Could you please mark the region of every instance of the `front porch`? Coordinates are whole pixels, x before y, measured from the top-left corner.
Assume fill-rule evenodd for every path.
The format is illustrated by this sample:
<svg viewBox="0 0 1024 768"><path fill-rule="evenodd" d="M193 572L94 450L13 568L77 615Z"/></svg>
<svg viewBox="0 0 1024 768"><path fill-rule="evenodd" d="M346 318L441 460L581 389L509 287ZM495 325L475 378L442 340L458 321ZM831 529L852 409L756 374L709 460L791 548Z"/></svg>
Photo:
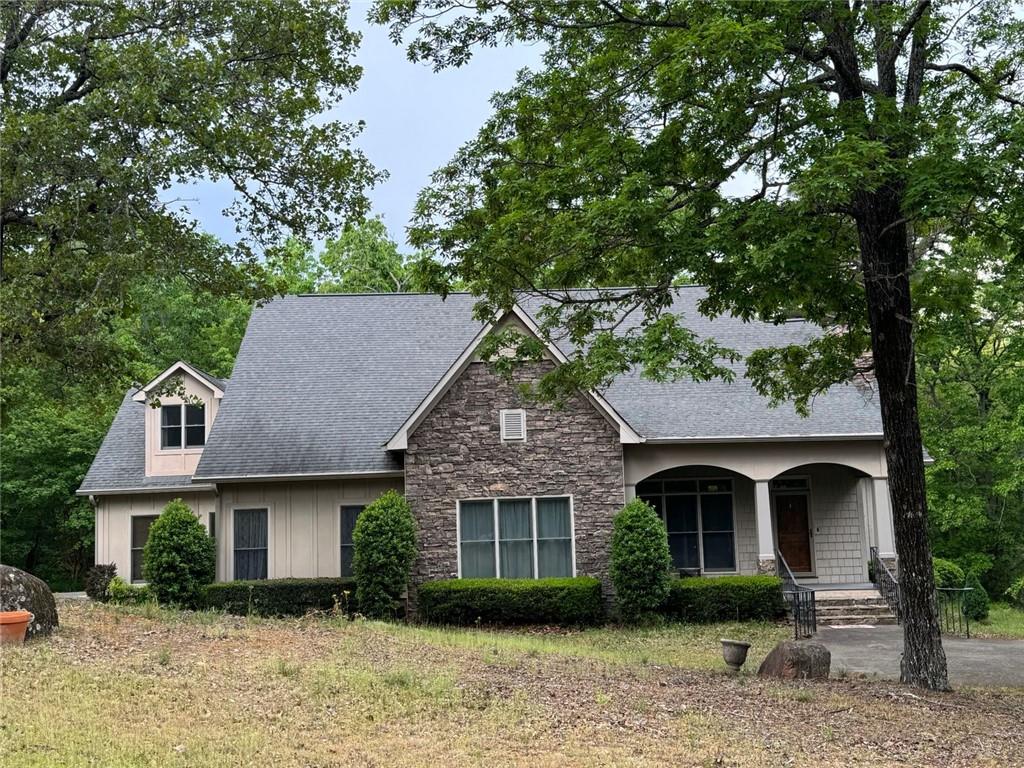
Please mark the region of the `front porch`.
<svg viewBox="0 0 1024 768"><path fill-rule="evenodd" d="M830 444L818 456L828 461L806 461L817 456L807 445L743 446L658 446L652 455L627 461L627 497L640 497L652 505L665 519L675 568L704 575L776 573L783 569L776 557L782 556L798 583L823 591L827 588L874 588L868 576L869 548L875 546L885 560L894 558L888 489L880 446L841 449L840 444ZM640 477L631 487L628 480L658 465L658 470Z"/></svg>

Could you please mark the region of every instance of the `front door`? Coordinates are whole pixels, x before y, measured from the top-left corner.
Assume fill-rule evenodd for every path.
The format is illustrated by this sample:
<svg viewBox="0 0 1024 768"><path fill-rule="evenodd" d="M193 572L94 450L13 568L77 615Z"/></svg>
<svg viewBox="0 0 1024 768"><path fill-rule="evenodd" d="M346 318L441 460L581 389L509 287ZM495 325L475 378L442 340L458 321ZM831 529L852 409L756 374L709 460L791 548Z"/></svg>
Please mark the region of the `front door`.
<svg viewBox="0 0 1024 768"><path fill-rule="evenodd" d="M778 545L780 551L793 573L808 574L813 572L808 511L808 496L804 494L779 494L775 498L776 522Z"/></svg>

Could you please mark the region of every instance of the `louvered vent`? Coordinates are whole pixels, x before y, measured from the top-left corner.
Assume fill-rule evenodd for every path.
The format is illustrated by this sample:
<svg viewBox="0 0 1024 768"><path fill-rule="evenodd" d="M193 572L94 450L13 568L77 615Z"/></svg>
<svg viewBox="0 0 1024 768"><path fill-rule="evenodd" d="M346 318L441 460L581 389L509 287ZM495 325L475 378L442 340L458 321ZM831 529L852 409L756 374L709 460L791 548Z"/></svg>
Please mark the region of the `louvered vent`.
<svg viewBox="0 0 1024 768"><path fill-rule="evenodd" d="M526 421L525 410L519 409L513 410L500 410L500 423L501 439L504 441L526 441Z"/></svg>

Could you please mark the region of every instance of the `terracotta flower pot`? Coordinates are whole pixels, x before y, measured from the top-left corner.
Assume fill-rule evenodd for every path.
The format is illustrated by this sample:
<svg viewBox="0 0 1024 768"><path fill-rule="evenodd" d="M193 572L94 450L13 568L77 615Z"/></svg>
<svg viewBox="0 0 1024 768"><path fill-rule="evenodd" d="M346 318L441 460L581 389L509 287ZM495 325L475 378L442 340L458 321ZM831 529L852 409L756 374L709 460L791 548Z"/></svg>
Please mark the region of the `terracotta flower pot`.
<svg viewBox="0 0 1024 768"><path fill-rule="evenodd" d="M28 625L33 618L33 614L26 610L0 612L0 644L20 644L24 641Z"/></svg>
<svg viewBox="0 0 1024 768"><path fill-rule="evenodd" d="M723 658L730 671L734 672L738 672L746 661L747 654L750 647L750 643L725 639L721 639Z"/></svg>

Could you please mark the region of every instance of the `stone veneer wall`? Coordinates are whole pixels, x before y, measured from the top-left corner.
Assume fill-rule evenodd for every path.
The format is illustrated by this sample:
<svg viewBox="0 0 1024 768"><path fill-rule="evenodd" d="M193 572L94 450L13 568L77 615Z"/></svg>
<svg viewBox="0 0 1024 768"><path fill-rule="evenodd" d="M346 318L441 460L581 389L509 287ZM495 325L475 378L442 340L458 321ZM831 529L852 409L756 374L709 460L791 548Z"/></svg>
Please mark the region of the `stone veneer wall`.
<svg viewBox="0 0 1024 768"><path fill-rule="evenodd" d="M536 380L552 363L524 363L510 383L483 363L472 363L410 436L405 457L405 491L418 525L419 553L413 574L414 584L457 576L456 502L461 499L555 495L573 495L576 575L594 575L604 580L606 596L610 595L608 568L612 519L624 503L622 448L617 430L584 396L574 396L560 409L545 403L525 403L515 383ZM498 410L525 407L527 436L526 443L501 443Z"/></svg>

